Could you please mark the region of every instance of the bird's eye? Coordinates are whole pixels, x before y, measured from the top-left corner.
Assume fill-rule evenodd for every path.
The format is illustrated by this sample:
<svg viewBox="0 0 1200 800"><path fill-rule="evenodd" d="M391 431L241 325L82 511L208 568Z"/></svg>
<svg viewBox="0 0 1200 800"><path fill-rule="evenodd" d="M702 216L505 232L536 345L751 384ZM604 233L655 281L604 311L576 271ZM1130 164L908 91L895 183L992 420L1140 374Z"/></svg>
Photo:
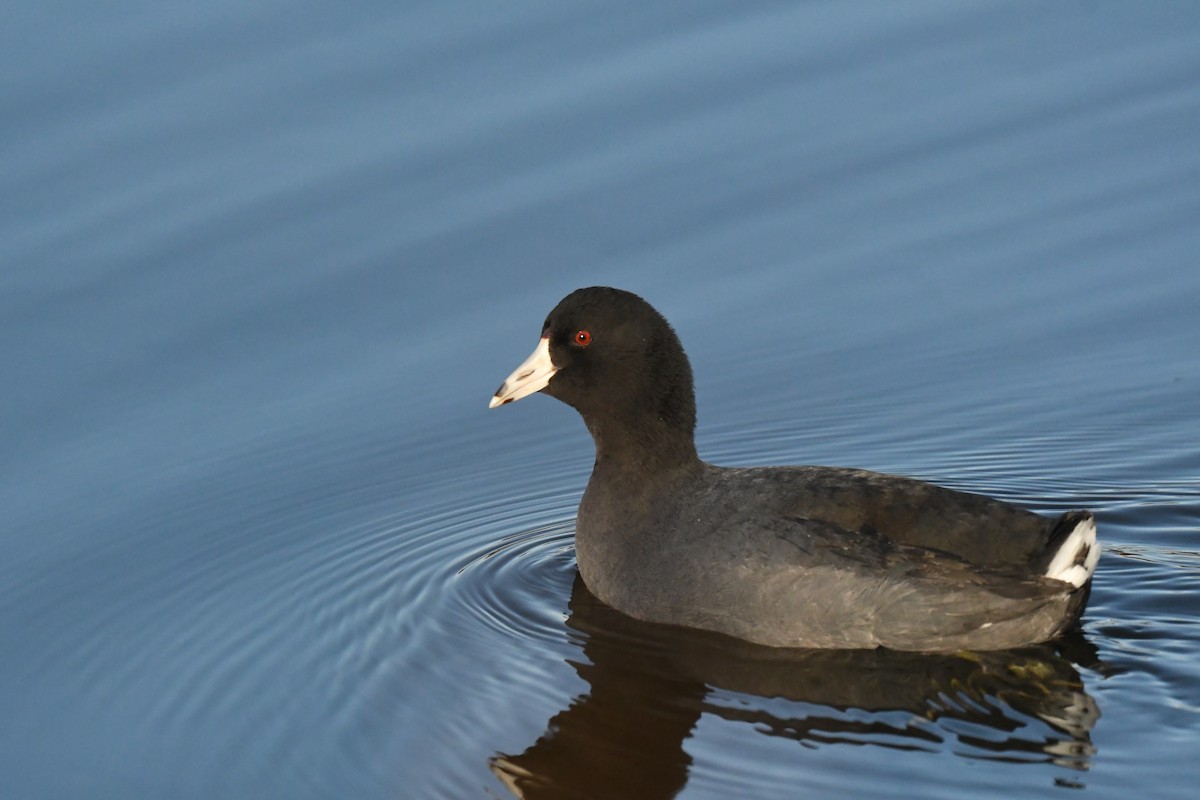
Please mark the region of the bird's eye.
<svg viewBox="0 0 1200 800"><path fill-rule="evenodd" d="M581 347L586 347L592 340L591 334L586 330L581 330L576 332L573 338L575 344Z"/></svg>

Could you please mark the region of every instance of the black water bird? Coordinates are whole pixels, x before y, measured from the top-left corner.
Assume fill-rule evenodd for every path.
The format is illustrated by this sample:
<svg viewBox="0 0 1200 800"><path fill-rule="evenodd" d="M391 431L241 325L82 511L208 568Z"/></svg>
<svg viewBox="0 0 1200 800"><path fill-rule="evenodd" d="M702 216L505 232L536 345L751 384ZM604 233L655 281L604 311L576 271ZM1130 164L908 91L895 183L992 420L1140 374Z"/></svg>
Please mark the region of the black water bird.
<svg viewBox="0 0 1200 800"><path fill-rule="evenodd" d="M1054 639L1072 627L1084 610L1100 551L1092 513L1074 510L1052 520L998 500L943 488L918 480L860 470L816 466L724 468L700 460L694 443L695 403L691 368L679 339L665 318L636 294L594 286L572 292L547 316L537 348L502 384L489 404L493 408L541 391L577 408L595 441L595 465L579 508L576 530L577 564L588 589L605 603L637 619L711 630L772 647L873 648L932 651L1003 649Z"/></svg>

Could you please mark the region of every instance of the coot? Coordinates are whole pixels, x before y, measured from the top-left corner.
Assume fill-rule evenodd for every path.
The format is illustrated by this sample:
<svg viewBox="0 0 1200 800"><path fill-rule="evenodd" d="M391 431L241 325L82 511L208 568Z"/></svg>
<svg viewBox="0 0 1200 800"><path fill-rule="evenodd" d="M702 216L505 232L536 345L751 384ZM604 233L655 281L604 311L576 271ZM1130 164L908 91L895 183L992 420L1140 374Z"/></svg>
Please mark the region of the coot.
<svg viewBox="0 0 1200 800"><path fill-rule="evenodd" d="M1074 510L1052 520L1000 501L907 478L854 469L809 466L726 468L702 462L694 445L695 407L692 368L670 323L638 295L612 288L591 286L569 294L547 316L537 348L499 387L489 407L507 404L540 390L578 409L595 442L595 464L577 515L576 548L579 573L593 594L616 609L641 620L707 629L769 646L817 648L886 648L929 651L1003 649L1053 639L1069 629L1083 612L1100 552L1092 513Z"/></svg>

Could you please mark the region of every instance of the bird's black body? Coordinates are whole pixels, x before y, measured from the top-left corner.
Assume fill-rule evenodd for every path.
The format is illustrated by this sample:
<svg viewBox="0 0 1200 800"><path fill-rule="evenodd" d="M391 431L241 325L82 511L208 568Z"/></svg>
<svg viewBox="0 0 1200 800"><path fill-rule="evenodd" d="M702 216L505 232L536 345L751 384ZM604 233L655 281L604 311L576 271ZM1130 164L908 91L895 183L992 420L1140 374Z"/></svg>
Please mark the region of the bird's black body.
<svg viewBox="0 0 1200 800"><path fill-rule="evenodd" d="M1000 649L1051 639L1068 629L1083 611L1098 553L1092 515L1076 511L1051 520L1003 502L910 479L857 470L822 467L721 468L701 461L694 446L695 405L691 370L679 340L665 319L635 294L599 287L579 290L566 297L547 317L539 350L498 390L494 406L540 389L579 410L596 444L596 462L579 510L576 535L577 564L588 588L601 600L638 619L708 629L771 646L860 648L881 646L914 650Z"/></svg>

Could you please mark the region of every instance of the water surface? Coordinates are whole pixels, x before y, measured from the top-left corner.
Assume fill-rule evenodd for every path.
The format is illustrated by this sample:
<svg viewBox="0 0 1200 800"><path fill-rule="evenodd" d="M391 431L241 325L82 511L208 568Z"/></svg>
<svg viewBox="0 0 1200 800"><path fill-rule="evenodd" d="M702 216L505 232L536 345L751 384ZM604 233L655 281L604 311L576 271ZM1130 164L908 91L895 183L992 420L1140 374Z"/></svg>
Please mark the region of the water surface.
<svg viewBox="0 0 1200 800"><path fill-rule="evenodd" d="M9 10L0 49L0 420L0 710L0 786L5 797L548 797L1013 796L1191 796L1200 723L1200 317L1200 12L1187 3L635 4L187 4L124 2L102 8L65 1ZM708 636L635 624L598 604L575 579L572 521L593 453L575 412L542 396L489 413L489 394L533 346L544 315L567 291L593 283L639 291L673 321L694 361L701 456L723 464L822 463L898 472L1013 501L1044 513L1093 508L1106 548L1081 633L1061 643L1000 654L773 653Z"/></svg>

